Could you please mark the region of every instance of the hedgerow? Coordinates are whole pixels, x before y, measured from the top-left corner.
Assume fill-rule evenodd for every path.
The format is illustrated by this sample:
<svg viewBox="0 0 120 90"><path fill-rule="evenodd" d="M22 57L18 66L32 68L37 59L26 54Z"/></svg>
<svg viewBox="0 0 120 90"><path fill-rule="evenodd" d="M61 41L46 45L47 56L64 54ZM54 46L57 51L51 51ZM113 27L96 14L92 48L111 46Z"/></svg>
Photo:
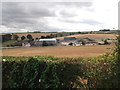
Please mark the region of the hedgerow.
<svg viewBox="0 0 120 90"><path fill-rule="evenodd" d="M86 59L80 58L61 58L49 56L49 57L42 56L26 57L7 57L9 56L3 57L3 66L2 64L3 72L3 88L86 88L84 89L93 88L111 88L118 87L117 85L117 81L115 69L116 61L115 63L116 58L116 54L115 53L109 54L111 53L105 53L107 54L94 58L90 58Z"/></svg>

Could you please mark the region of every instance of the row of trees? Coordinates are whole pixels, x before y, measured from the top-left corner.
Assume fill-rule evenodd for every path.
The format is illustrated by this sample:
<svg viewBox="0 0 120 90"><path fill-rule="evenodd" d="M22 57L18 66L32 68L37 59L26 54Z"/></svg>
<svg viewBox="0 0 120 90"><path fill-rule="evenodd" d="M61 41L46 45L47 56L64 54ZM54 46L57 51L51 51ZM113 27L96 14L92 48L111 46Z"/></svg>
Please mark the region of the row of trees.
<svg viewBox="0 0 120 90"><path fill-rule="evenodd" d="M31 34L28 34L26 37L24 36L21 37L21 40L23 40L27 38L27 39L32 40L33 38Z"/></svg>
<svg viewBox="0 0 120 90"><path fill-rule="evenodd" d="M2 35L2 42L8 41L12 39L12 35L10 34L4 34L6 35Z"/></svg>
<svg viewBox="0 0 120 90"><path fill-rule="evenodd" d="M18 40L19 38L20 37L16 34L3 34L5 35L1 35L2 39L2 43L3 42L11 40ZM22 35L21 40L23 40L27 38L27 39L32 40L33 39L32 35L28 34L27 37L23 36Z"/></svg>
<svg viewBox="0 0 120 90"><path fill-rule="evenodd" d="M2 42L8 41L11 40L18 40L19 36L15 34L4 34L6 35L2 35Z"/></svg>

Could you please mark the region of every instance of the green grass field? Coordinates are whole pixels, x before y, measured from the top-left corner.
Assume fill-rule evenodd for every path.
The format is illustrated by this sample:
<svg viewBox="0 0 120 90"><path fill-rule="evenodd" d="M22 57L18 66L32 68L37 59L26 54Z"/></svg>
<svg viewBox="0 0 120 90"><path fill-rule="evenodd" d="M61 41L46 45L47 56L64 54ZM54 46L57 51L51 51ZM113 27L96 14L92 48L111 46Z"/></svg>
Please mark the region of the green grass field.
<svg viewBox="0 0 120 90"><path fill-rule="evenodd" d="M2 43L2 47L5 47L10 46L15 44L16 40L10 40Z"/></svg>

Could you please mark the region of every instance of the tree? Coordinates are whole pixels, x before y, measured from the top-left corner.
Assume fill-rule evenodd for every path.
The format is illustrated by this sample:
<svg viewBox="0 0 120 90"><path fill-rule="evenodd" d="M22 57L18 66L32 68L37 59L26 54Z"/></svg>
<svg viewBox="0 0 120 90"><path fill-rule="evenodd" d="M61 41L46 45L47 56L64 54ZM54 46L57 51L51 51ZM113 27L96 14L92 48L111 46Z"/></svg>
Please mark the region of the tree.
<svg viewBox="0 0 120 90"><path fill-rule="evenodd" d="M61 33L60 36L61 37L64 35Z"/></svg>
<svg viewBox="0 0 120 90"><path fill-rule="evenodd" d="M81 34L80 30L78 33L79 34Z"/></svg>
<svg viewBox="0 0 120 90"><path fill-rule="evenodd" d="M39 38L36 38L37 41Z"/></svg>
<svg viewBox="0 0 120 90"><path fill-rule="evenodd" d="M12 35L10 34L4 34L6 35L2 35L2 42L8 41L12 39Z"/></svg>
<svg viewBox="0 0 120 90"><path fill-rule="evenodd" d="M22 35L21 40L23 40L27 37L23 36Z"/></svg>
<svg viewBox="0 0 120 90"><path fill-rule="evenodd" d="M109 44L107 40L104 40L104 44L107 45L105 44Z"/></svg>
<svg viewBox="0 0 120 90"><path fill-rule="evenodd" d="M18 40L19 36L17 35L13 35L13 39L16 40Z"/></svg>
<svg viewBox="0 0 120 90"><path fill-rule="evenodd" d="M47 38L45 36L41 36L41 39Z"/></svg>
<svg viewBox="0 0 120 90"><path fill-rule="evenodd" d="M120 84L120 77L119 79L120 73L120 32L118 32L117 42L118 41L116 44L116 48L117 56L117 63L116 61L117 65L117 72L116 70L117 74L118 82L118 87Z"/></svg>
<svg viewBox="0 0 120 90"><path fill-rule="evenodd" d="M54 34L54 37L57 37L57 34Z"/></svg>
<svg viewBox="0 0 120 90"><path fill-rule="evenodd" d="M51 38L51 36L49 35L47 35L46 38Z"/></svg>
<svg viewBox="0 0 120 90"><path fill-rule="evenodd" d="M71 42L68 44L72 46L74 44Z"/></svg>
<svg viewBox="0 0 120 90"><path fill-rule="evenodd" d="M33 38L31 34L28 34L27 37L27 39L32 40L32 38Z"/></svg>
<svg viewBox="0 0 120 90"><path fill-rule="evenodd" d="M52 34L49 35L51 36L49 37L54 38L54 35Z"/></svg>

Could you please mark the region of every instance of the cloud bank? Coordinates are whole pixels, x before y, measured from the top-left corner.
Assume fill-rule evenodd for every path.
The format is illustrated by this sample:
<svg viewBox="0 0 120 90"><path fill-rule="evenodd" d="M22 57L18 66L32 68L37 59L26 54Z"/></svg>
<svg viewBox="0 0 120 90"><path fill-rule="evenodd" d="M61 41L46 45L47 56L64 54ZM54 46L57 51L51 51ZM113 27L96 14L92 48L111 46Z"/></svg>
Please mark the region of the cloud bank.
<svg viewBox="0 0 120 90"><path fill-rule="evenodd" d="M94 13L95 15L96 11L94 7L94 2L90 1L92 2L42 2L38 3L22 2L6 2L2 3L2 22L1 29L2 27L2 32L17 32L36 31L45 31L51 32L58 31L56 32L63 31L86 31L94 29L92 28L96 29L95 26L104 26L104 22L101 20L94 18Z"/></svg>

